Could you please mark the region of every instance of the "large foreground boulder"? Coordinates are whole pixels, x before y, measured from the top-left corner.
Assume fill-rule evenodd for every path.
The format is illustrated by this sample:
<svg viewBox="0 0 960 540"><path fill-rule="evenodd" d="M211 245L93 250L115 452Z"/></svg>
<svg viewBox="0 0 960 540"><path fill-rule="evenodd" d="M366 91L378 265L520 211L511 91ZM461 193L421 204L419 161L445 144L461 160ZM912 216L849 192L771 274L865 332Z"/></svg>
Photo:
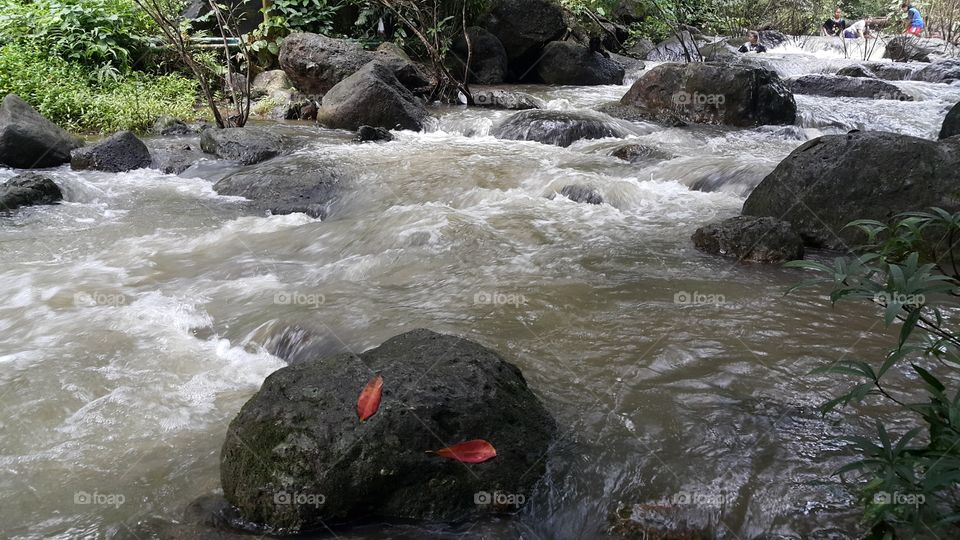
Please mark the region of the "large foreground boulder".
<svg viewBox="0 0 960 540"><path fill-rule="evenodd" d="M955 136L960 135L960 102L951 108L946 117L939 135L940 140Z"/></svg>
<svg viewBox="0 0 960 540"><path fill-rule="evenodd" d="M532 141L566 147L581 139L597 139L611 137L625 137L627 132L608 117L597 113L548 110L528 110L519 112L508 118L492 130L491 134L498 139Z"/></svg>
<svg viewBox="0 0 960 540"><path fill-rule="evenodd" d="M913 101L913 97L906 93L896 86L885 81L869 78L832 75L813 74L803 76L788 82L789 89L795 94L817 95L827 97L843 97L862 98L886 100Z"/></svg>
<svg viewBox="0 0 960 540"><path fill-rule="evenodd" d="M373 59L373 53L364 50L358 42L331 38L318 34L299 32L287 36L284 40L279 53L279 64L295 87L303 93L323 95L337 84L351 75Z"/></svg>
<svg viewBox="0 0 960 540"><path fill-rule="evenodd" d="M289 150L289 145L283 136L257 127L249 126L241 128L228 128L222 129L210 128L206 129L201 133L200 142L201 149L208 154L213 154L224 159L238 162L244 165L256 164L278 156Z"/></svg>
<svg viewBox="0 0 960 540"><path fill-rule="evenodd" d="M14 94L8 94L0 105L0 164L10 167L24 169L53 167L70 162L70 152L84 143L48 120L27 103Z"/></svg>
<svg viewBox="0 0 960 540"><path fill-rule="evenodd" d="M96 170L116 173L149 167L152 162L151 154L146 145L130 131L120 131L94 144L76 149L71 154L71 168L75 170Z"/></svg>
<svg viewBox="0 0 960 540"><path fill-rule="evenodd" d="M675 114L691 122L709 124L723 124L741 127L749 127L767 124L794 124L796 117L796 103L793 96L776 73L767 69L704 63L666 64L655 67L638 80L620 101L622 106L635 108L653 115L665 113Z"/></svg>
<svg viewBox="0 0 960 540"><path fill-rule="evenodd" d="M345 174L341 168L334 163L320 160L310 155L294 154L277 158L268 162L249 166L225 177L214 185L214 190L221 195L241 196L251 200L255 207L276 215L303 213L315 218L325 218L329 213L331 206L341 192Z"/></svg>
<svg viewBox="0 0 960 540"><path fill-rule="evenodd" d="M960 166L960 147L953 139L937 142L898 134L877 132L857 132L844 135L824 136L805 143L783 160L772 173L767 176L749 196L743 208L743 215L780 218L790 222L808 245L838 249L851 246L858 238L857 231L843 228L850 222L857 219L890 220L899 213L920 210L935 206L952 211L960 210L960 177L956 172Z"/></svg>
<svg viewBox="0 0 960 540"><path fill-rule="evenodd" d="M0 186L0 212L12 210L25 206L57 204L63 198L61 190L51 178L37 173L26 173L11 178Z"/></svg>
<svg viewBox="0 0 960 540"><path fill-rule="evenodd" d="M761 217L738 216L721 222L707 225L698 229L692 236L692 241L697 249L709 254L731 257L741 261L768 263L781 263L802 258L804 252L802 239L789 223L775 218Z"/></svg>
<svg viewBox="0 0 960 540"><path fill-rule="evenodd" d="M225 496L249 522L291 533L313 530L354 518L408 519L454 521L480 513L515 510L528 498L545 469L548 446L555 433L555 422L526 384L520 370L490 350L468 340L417 329L393 338L358 356L347 354L286 367L271 375L230 424L221 455L221 479ZM497 450L496 458L479 464L465 464L426 453L475 438L489 441ZM358 395L376 372L383 377L383 398L377 413L365 422L357 420Z"/></svg>
<svg viewBox="0 0 960 540"><path fill-rule="evenodd" d="M549 43L544 49L543 56L536 66L536 73L544 83L555 85L617 85L622 84L625 76L625 68L615 61L574 42L566 41Z"/></svg>
<svg viewBox="0 0 960 540"><path fill-rule="evenodd" d="M562 8L554 0L494 0L487 15L482 18L482 25L500 41L507 53L513 78L518 79L524 78L540 57L542 49L547 43L560 39L568 31Z"/></svg>
<svg viewBox="0 0 960 540"><path fill-rule="evenodd" d="M509 71L509 62L506 50L498 38L482 27L469 27L467 32L472 50L470 57L471 64L469 72L469 82L482 85L492 85L504 83L508 79ZM453 54L452 66L455 73L462 73L466 65L469 52L466 40L462 35L454 43L452 50Z"/></svg>
<svg viewBox="0 0 960 540"><path fill-rule="evenodd" d="M418 98L400 82L391 70L377 62L372 62L334 87L324 96L318 118L320 123L332 128L356 130L363 125L393 129L421 130L429 114Z"/></svg>

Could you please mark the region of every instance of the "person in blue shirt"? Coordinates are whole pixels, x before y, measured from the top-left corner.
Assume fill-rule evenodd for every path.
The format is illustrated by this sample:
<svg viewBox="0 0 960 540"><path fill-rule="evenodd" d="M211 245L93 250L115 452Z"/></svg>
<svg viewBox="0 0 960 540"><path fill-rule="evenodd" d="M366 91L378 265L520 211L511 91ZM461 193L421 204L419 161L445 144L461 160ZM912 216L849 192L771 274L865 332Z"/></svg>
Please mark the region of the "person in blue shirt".
<svg viewBox="0 0 960 540"><path fill-rule="evenodd" d="M907 14L908 23L903 33L915 36L920 37L925 29L925 24L922 16L918 8L910 4L905 3L901 4L901 11Z"/></svg>

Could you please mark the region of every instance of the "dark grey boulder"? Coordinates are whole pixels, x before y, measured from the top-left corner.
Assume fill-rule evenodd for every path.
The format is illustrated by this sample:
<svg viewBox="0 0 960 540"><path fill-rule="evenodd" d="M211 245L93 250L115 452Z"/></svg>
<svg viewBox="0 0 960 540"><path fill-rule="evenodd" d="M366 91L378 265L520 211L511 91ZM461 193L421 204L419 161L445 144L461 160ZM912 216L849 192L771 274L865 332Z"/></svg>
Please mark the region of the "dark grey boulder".
<svg viewBox="0 0 960 540"><path fill-rule="evenodd" d="M672 159L677 156L650 146L638 144L628 144L620 147L613 151L611 155L619 159L635 164L651 164Z"/></svg>
<svg viewBox="0 0 960 540"><path fill-rule="evenodd" d="M83 142L48 120L27 103L14 94L8 94L0 105L0 164L15 168L25 169L53 167L69 162L71 151L82 146Z"/></svg>
<svg viewBox="0 0 960 540"><path fill-rule="evenodd" d="M532 95L522 92L502 90L474 90L472 93L474 100L475 106L497 109L516 110L520 110L541 109L546 107L545 101Z"/></svg>
<svg viewBox="0 0 960 540"><path fill-rule="evenodd" d="M632 122L650 122L669 127L681 127L688 126L689 122L679 114L673 110L664 108L655 109L651 110L646 108L619 102L612 102L603 104L597 107L596 110L611 117Z"/></svg>
<svg viewBox="0 0 960 540"><path fill-rule="evenodd" d="M155 122L150 131L155 135L166 136L190 135L198 131L180 119L167 115L161 115Z"/></svg>
<svg viewBox="0 0 960 540"><path fill-rule="evenodd" d="M37 173L24 173L8 180L0 186L0 211L8 211L27 206L55 204L63 199L61 190L51 178Z"/></svg>
<svg viewBox="0 0 960 540"><path fill-rule="evenodd" d="M399 82L408 89L419 95L425 95L432 83L432 77L427 72L425 68L418 63L411 60L405 55L398 55L388 50L382 50L375 53L372 61L377 63L385 67L392 72Z"/></svg>
<svg viewBox="0 0 960 540"><path fill-rule="evenodd" d="M743 215L783 219L790 222L808 245L838 249L852 246L862 239L858 231L844 228L849 222L859 219L871 219L887 222L902 212L923 210L932 207L940 207L950 211L960 210L960 174L960 145L952 143L953 138L938 142L898 134L877 132L858 132L821 137L807 142L795 150L768 175L747 198L743 208Z"/></svg>
<svg viewBox="0 0 960 540"><path fill-rule="evenodd" d="M556 85L616 85L624 83L625 68L615 61L574 42L566 41L550 42L544 49L541 59L536 65L536 73L544 83Z"/></svg>
<svg viewBox="0 0 960 540"><path fill-rule="evenodd" d="M692 241L697 249L709 254L731 257L743 261L766 263L780 263L803 258L804 251L802 239L788 222L769 217L760 217L739 216L720 222L707 225L698 229L692 236Z"/></svg>
<svg viewBox="0 0 960 540"><path fill-rule="evenodd" d="M837 75L845 77L854 77L872 79L878 78L876 72L865 65L861 64L857 64L855 65L847 66L838 70Z"/></svg>
<svg viewBox="0 0 960 540"><path fill-rule="evenodd" d="M492 130L492 135L498 139L532 141L566 147L581 139L595 139L626 136L627 132L608 117L596 113L547 110L529 110L519 112L508 118Z"/></svg>
<svg viewBox="0 0 960 540"><path fill-rule="evenodd" d="M896 62L932 62L946 57L951 49L950 45L941 39L929 38L920 38L913 36L903 35L895 37L886 43L883 57L888 58Z"/></svg>
<svg viewBox="0 0 960 540"><path fill-rule="evenodd" d="M560 192L561 195L575 202L596 205L603 204L604 201L601 193L596 189L588 186L578 185L569 185L563 187Z"/></svg>
<svg viewBox="0 0 960 540"><path fill-rule="evenodd" d="M932 63L913 73L911 79L933 83L941 83L950 84L960 79L960 59L947 59Z"/></svg>
<svg viewBox="0 0 960 540"><path fill-rule="evenodd" d="M817 95L827 97L847 97L886 100L913 101L914 98L891 83L875 79L834 75L811 74L787 81L787 85L794 94Z"/></svg>
<svg viewBox="0 0 960 540"><path fill-rule="evenodd" d="M364 50L359 43L306 32L298 32L287 36L284 40L279 53L279 62L280 66L294 86L303 93L316 94L318 98L358 70L373 59L373 53Z"/></svg>
<svg viewBox="0 0 960 540"><path fill-rule="evenodd" d="M130 131L120 131L91 145L75 149L71 155L71 168L75 170L96 170L116 173L149 167L152 162L152 157L146 145Z"/></svg>
<svg viewBox="0 0 960 540"><path fill-rule="evenodd" d="M256 164L278 156L290 150L290 146L283 136L268 130L252 126L241 128L229 128L221 129L213 128L205 129L200 135L200 147L205 152L229 160L238 162L244 165Z"/></svg>
<svg viewBox="0 0 960 540"><path fill-rule="evenodd" d="M656 49L657 45L647 38L639 38L626 52L625 54L633 58L644 59L648 57L652 51Z"/></svg>
<svg viewBox="0 0 960 540"><path fill-rule="evenodd" d="M535 485L545 471L550 443L556 432L556 423L527 385L519 369L490 350L468 340L417 329L393 338L358 356L346 354L285 367L271 375L230 424L221 454L221 479L225 497L247 521L289 534L318 529L355 518L455 521L485 513L515 510L520 505L487 504L486 494L512 494L529 500ZM464 464L425 453L474 438L487 440L498 450L495 458L480 464ZM377 413L362 424L357 417L357 396L376 372L384 378L382 403Z"/></svg>
<svg viewBox="0 0 960 540"><path fill-rule="evenodd" d="M634 84L620 102L622 106L641 110L654 117L661 114L676 115L693 123L722 124L740 127L793 124L796 118L796 104L792 94L777 74L767 69L706 63L662 64L650 70Z"/></svg>
<svg viewBox="0 0 960 540"><path fill-rule="evenodd" d="M471 61L469 82L474 84L487 85L501 84L507 81L509 74L509 62L506 50L498 38L482 27L471 27L467 30L472 50ZM454 73L461 74L465 69L468 56L468 48L466 39L461 35L454 43L452 50L453 56L451 64Z"/></svg>
<svg viewBox="0 0 960 540"><path fill-rule="evenodd" d="M549 0L493 0L488 13L481 19L481 24L501 42L508 56L512 77L516 80L526 79L546 44L562 38L567 31L567 26L562 8L556 2Z"/></svg>
<svg viewBox="0 0 960 540"><path fill-rule="evenodd" d="M158 139L148 140L147 144L153 159L150 167L166 174L179 175L198 162L204 159L206 155L199 149L199 140L195 138L188 139L182 138L174 139Z"/></svg>
<svg viewBox="0 0 960 540"><path fill-rule="evenodd" d="M388 142L393 140L393 135L387 130L383 128L368 126L365 125L360 127L357 131L356 141L360 142L383 141Z"/></svg>
<svg viewBox="0 0 960 540"><path fill-rule="evenodd" d="M939 136L940 140L955 136L960 135L960 102L951 108L944 121Z"/></svg>
<svg viewBox="0 0 960 540"><path fill-rule="evenodd" d="M646 55L645 59L656 62L684 62L688 60L697 61L701 59L699 48L710 41L701 34L685 30L680 32L680 37L673 35L657 45Z"/></svg>
<svg viewBox="0 0 960 540"><path fill-rule="evenodd" d="M345 175L341 167L331 161L321 160L311 155L293 154L246 167L225 177L214 185L214 190L221 195L241 196L251 200L254 207L278 215L304 213L312 217L326 218L332 205L341 193Z"/></svg>
<svg viewBox="0 0 960 540"><path fill-rule="evenodd" d="M429 114L419 99L401 83L390 69L376 62L371 62L333 88L323 97L321 109L318 114L318 122L332 128L356 130L362 125L392 129L421 130Z"/></svg>

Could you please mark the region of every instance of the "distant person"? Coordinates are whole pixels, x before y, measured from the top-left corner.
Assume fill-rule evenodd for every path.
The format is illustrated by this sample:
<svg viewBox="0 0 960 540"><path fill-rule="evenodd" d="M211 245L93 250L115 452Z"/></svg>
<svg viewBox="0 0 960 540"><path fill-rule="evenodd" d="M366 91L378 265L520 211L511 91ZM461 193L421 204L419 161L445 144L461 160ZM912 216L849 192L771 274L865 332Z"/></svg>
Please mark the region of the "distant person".
<svg viewBox="0 0 960 540"><path fill-rule="evenodd" d="M755 31L750 31L748 34L748 41L739 48L739 53L746 53L750 52L763 53L767 52L766 47L759 42L759 33Z"/></svg>
<svg viewBox="0 0 960 540"><path fill-rule="evenodd" d="M859 20L854 23L845 29L842 36L847 39L858 39L867 37L869 33L866 20Z"/></svg>
<svg viewBox="0 0 960 540"><path fill-rule="evenodd" d="M907 25L903 33L919 37L921 36L925 28L925 22L918 8L917 8L911 4L904 3L900 5L902 11L907 14Z"/></svg>
<svg viewBox="0 0 960 540"><path fill-rule="evenodd" d="M839 37L847 27L847 23L843 16L841 9L837 8L834 13L833 19L829 19L822 25L822 35Z"/></svg>

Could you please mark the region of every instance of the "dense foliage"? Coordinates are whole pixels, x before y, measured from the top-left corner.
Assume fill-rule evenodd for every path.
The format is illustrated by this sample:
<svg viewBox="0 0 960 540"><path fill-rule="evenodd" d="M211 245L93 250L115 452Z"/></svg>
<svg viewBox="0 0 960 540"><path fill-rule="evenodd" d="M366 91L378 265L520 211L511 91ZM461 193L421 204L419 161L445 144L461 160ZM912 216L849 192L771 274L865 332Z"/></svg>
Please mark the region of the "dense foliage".
<svg viewBox="0 0 960 540"><path fill-rule="evenodd" d="M910 536L945 529L954 533L960 518L960 389L957 378L960 367L960 333L954 315L960 288L960 255L955 253L960 236L960 216L937 209L907 214L892 226L871 220L851 223L865 233L868 240L853 259L839 258L831 266L811 261L797 261L789 265L816 271L826 276L803 285L826 282L832 285L831 300L858 300L878 304L886 324L900 323L899 339L886 357L872 361L843 360L822 368L817 372L855 380L849 390L824 405L824 412L869 400L894 407L899 421L876 419L876 439L855 437L850 440L861 458L838 471L842 475L854 474L860 479L866 520L876 538L890 537L898 527L912 529ZM891 426L913 425L906 431Z"/></svg>

